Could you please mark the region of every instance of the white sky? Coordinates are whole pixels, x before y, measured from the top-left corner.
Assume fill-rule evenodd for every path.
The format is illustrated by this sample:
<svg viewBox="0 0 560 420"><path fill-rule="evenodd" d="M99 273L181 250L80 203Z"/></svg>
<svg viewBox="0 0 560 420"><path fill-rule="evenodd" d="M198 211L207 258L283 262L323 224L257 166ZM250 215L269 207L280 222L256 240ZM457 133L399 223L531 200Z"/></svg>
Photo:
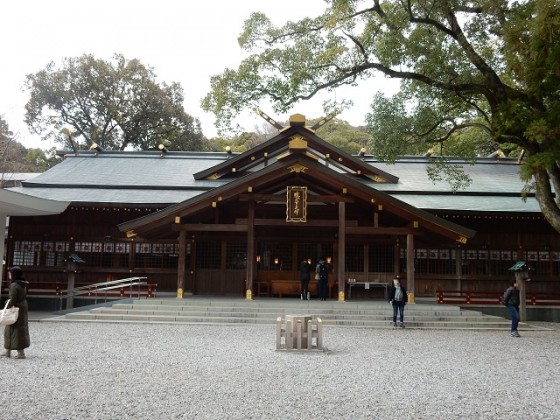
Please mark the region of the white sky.
<svg viewBox="0 0 560 420"><path fill-rule="evenodd" d="M63 57L76 57L86 53L94 54L97 58L108 59L115 53L121 53L128 59L137 58L145 65L153 67L160 81L179 82L185 91L185 111L201 121L203 132L207 137L215 137L214 117L200 110L200 101L210 89L210 76L221 73L226 67L236 68L244 54L236 42L243 24L252 11L263 11L277 24L307 16L314 16L324 11L324 0L159 0L1 0L0 8L0 114L8 123L10 130L17 134L19 141L27 147L52 147L29 132L24 122L24 106L28 99L28 94L22 90L25 76L43 69L51 60L60 64ZM354 125L362 125L374 92L388 80L381 78L363 84L358 88L347 88L329 96L325 95L297 105L286 115L275 115L268 104L264 103L260 107L278 122L287 119L288 115L297 112L312 118L323 116L321 105L324 99L353 99L355 106L339 116ZM256 115L248 113L236 121L247 131L263 125L264 120Z"/></svg>

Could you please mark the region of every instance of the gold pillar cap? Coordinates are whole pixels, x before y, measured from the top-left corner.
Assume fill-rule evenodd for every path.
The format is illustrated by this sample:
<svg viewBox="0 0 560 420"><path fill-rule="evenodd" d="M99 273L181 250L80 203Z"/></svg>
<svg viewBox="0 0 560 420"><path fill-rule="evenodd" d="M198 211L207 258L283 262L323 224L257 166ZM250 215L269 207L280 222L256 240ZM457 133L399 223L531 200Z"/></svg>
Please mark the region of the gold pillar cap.
<svg viewBox="0 0 560 420"><path fill-rule="evenodd" d="M306 119L304 115L295 113L297 114L294 114L289 117L290 126L300 126L305 125Z"/></svg>

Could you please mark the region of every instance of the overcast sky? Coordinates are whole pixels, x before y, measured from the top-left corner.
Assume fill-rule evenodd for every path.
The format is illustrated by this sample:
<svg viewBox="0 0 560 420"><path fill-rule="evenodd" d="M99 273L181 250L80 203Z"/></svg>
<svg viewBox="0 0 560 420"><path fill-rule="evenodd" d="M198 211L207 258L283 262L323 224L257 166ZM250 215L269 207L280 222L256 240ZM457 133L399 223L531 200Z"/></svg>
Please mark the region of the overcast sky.
<svg viewBox="0 0 560 420"><path fill-rule="evenodd" d="M30 133L23 121L24 107L29 97L23 90L24 75L42 70L51 60L60 64L62 57L76 57L86 53L94 54L97 58L108 59L115 53L122 53L127 59L138 58L143 64L153 67L160 81L179 82L185 91L185 111L200 120L205 135L211 137L216 135L213 116L200 110L200 101L210 89L210 76L221 72L227 67L236 68L244 54L236 42L244 21L254 11L263 11L277 24L307 16L315 16L325 9L323 0L150 0L1 0L0 5L0 114L24 146L45 148L49 146ZM386 82L380 79L359 88L347 89L334 95L315 99L298 105L288 115L274 115L266 102L260 107L275 119L282 121L290 114L297 112L312 118L322 116L321 106L323 99L354 99L355 106L340 117L355 125L362 125L377 84ZM265 121L251 113L238 120L245 130L252 130Z"/></svg>

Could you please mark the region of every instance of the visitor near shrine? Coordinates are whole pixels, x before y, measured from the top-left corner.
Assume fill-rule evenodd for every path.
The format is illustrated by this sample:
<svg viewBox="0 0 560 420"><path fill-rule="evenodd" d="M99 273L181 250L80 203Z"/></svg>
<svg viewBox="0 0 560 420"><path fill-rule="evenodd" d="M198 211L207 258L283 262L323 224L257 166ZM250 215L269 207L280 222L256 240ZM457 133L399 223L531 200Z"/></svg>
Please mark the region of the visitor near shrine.
<svg viewBox="0 0 560 420"><path fill-rule="evenodd" d="M399 324L398 324L401 328L405 328L404 319L404 308L406 304L407 300L407 292L404 286L400 285L400 280L397 275L393 280L393 285L390 290L389 295L389 301L392 305L393 309L392 325L397 328L397 315L399 315Z"/></svg>
<svg viewBox="0 0 560 420"><path fill-rule="evenodd" d="M513 281L510 286L505 292L502 300L504 304L508 310L511 316L512 321L511 326L511 330L510 335L513 337L520 337L518 330L518 326L520 318L519 312L520 296L516 281Z"/></svg>
<svg viewBox="0 0 560 420"><path fill-rule="evenodd" d="M19 312L17 320L14 324L5 326L4 333L4 350L0 355L2 357L11 358L11 350L17 350L16 359L24 359L25 355L24 350L30 346L30 341L28 321L28 304L26 299L27 293L28 282L24 280L22 268L16 266L11 268L8 272L8 277L11 281L9 288L9 299L8 308L15 307L19 308Z"/></svg>

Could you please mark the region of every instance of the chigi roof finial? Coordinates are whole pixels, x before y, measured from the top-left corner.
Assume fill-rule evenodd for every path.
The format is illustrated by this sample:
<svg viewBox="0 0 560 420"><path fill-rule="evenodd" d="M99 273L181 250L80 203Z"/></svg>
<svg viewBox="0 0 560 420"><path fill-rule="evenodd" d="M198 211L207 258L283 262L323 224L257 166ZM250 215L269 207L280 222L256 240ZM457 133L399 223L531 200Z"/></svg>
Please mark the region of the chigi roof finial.
<svg viewBox="0 0 560 420"><path fill-rule="evenodd" d="M265 113L257 107L256 108L255 106L254 111L255 112L273 126L279 130L286 128Z"/></svg>

